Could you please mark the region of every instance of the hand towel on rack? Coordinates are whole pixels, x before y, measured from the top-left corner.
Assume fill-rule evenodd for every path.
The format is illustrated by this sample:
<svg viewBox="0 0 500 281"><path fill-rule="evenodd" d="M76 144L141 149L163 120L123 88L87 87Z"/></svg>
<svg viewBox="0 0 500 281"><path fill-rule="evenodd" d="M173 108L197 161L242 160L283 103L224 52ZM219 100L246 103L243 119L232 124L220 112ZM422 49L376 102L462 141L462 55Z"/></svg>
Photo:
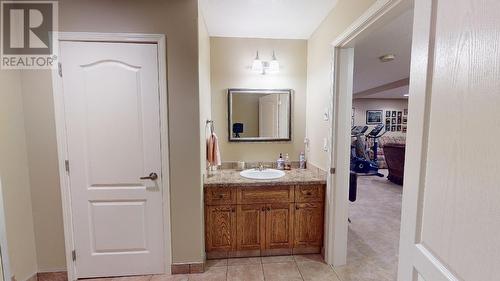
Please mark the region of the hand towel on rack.
<svg viewBox="0 0 500 281"><path fill-rule="evenodd" d="M220 166L221 164L220 150L219 149L218 139L215 133L212 133L208 139L207 140L207 159L211 166Z"/></svg>

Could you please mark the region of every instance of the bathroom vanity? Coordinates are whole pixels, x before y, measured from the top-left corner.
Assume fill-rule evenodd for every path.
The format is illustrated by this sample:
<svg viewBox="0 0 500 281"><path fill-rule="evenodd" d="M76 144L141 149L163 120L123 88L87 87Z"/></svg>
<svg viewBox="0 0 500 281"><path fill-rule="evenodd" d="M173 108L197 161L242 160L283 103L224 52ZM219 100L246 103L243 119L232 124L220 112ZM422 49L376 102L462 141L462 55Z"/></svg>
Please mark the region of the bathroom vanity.
<svg viewBox="0 0 500 281"><path fill-rule="evenodd" d="M214 175L205 179L204 187L206 255L208 259L222 258L315 253L321 253L323 244L324 220L324 206L326 182L326 176L317 171L294 169L286 172L284 177L272 180L254 180L241 177L236 170L220 170Z"/></svg>

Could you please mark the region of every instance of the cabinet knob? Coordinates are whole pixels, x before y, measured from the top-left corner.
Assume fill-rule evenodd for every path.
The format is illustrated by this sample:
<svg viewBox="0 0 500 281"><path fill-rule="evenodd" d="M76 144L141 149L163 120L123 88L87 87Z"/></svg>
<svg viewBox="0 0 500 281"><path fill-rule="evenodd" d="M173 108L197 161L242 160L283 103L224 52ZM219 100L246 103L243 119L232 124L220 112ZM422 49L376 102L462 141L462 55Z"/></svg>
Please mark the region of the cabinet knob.
<svg viewBox="0 0 500 281"><path fill-rule="evenodd" d="M295 208L297 210L299 210L300 208L297 204Z"/></svg>
<svg viewBox="0 0 500 281"><path fill-rule="evenodd" d="M266 211L266 207L262 207L262 209L261 209L263 212Z"/></svg>
<svg viewBox="0 0 500 281"><path fill-rule="evenodd" d="M223 199L223 195L221 194L217 197L219 197L219 199Z"/></svg>
<svg viewBox="0 0 500 281"><path fill-rule="evenodd" d="M306 194L307 196L311 196L313 194L311 192L307 192Z"/></svg>
<svg viewBox="0 0 500 281"><path fill-rule="evenodd" d="M271 211L271 208L269 207L268 206L267 211Z"/></svg>

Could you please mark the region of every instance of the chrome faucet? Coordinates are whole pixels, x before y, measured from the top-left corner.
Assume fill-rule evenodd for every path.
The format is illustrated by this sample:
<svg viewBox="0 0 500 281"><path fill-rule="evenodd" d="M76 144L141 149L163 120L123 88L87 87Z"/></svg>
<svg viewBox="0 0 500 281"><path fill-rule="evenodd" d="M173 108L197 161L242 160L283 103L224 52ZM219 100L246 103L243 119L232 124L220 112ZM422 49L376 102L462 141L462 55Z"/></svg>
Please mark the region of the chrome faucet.
<svg viewBox="0 0 500 281"><path fill-rule="evenodd" d="M258 165L259 166L255 169L261 171L265 170L265 168L263 162L259 162Z"/></svg>

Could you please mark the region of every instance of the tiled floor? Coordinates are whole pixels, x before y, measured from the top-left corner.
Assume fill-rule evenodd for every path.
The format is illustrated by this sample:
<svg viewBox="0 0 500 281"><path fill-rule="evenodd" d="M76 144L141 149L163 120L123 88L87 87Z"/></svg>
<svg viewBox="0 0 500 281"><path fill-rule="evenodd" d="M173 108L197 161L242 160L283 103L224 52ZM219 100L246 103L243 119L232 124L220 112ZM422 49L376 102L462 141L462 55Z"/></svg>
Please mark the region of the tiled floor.
<svg viewBox="0 0 500 281"><path fill-rule="evenodd" d="M296 256L286 256L247 258L241 258L217 260L211 260L207 262L207 270L201 274L179 275L146 276L138 277L107 278L103 279L92 279L88 281L227 281L312 281L340 281L331 267L324 263L320 255L300 255Z"/></svg>
<svg viewBox="0 0 500 281"><path fill-rule="evenodd" d="M342 281L391 281L396 280L397 270L399 239L400 221L402 194L402 187L392 183L387 178L371 177L358 177L358 197L356 202L350 204L349 215L352 222L349 226L348 241L348 250L347 265L335 269ZM387 170L380 171L387 175Z"/></svg>

